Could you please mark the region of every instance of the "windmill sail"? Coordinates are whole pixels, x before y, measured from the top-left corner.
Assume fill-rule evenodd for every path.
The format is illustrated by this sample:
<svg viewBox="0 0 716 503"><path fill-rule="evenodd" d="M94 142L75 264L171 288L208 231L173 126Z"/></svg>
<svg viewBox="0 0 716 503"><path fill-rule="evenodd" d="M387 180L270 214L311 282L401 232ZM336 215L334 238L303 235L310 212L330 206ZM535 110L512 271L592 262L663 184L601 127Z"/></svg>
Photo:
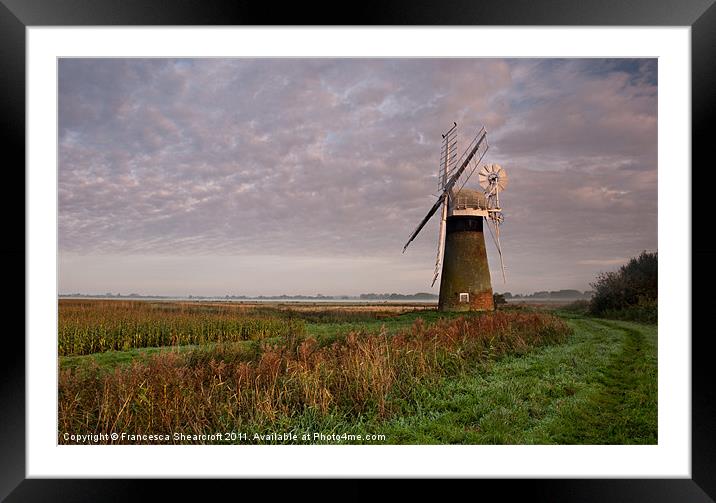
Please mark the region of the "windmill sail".
<svg viewBox="0 0 716 503"><path fill-rule="evenodd" d="M464 159L461 163L459 168L452 174L445 185L444 189L444 193L448 193L451 191L466 168L478 152L480 152L479 157L475 160L478 164L488 149L488 145L486 139L486 129L483 127L471 143L471 148L467 155L463 154Z"/></svg>
<svg viewBox="0 0 716 503"><path fill-rule="evenodd" d="M438 190L442 192L450 171L453 169L458 159L456 154L457 150L457 141L456 137L457 131L457 124L455 121L452 126L447 132L442 135L443 139L438 170Z"/></svg>
<svg viewBox="0 0 716 503"><path fill-rule="evenodd" d="M457 169L454 170L445 183L442 189L442 192L436 202L411 235L403 248L404 253L408 246L412 242L428 221L437 211L446 199L449 194L466 168L479 152L476 162L479 163L482 158L485 154L488 148L486 137L486 131L484 126L475 137L466 151L461 157L462 161Z"/></svg>
<svg viewBox="0 0 716 503"><path fill-rule="evenodd" d="M435 213L440 207L447 195L444 191L439 197L438 201L436 202L411 235L404 247L403 251L404 253L410 243L417 235L427 222Z"/></svg>
<svg viewBox="0 0 716 503"><path fill-rule="evenodd" d="M441 153L441 164L438 178L440 182L439 190L444 191L444 186L447 180L448 173L457 161L457 156L454 155L457 149L457 144L456 133L457 123L455 122L449 131L442 135L443 139L443 147ZM447 198L443 200L437 250L434 274L431 287L433 287L440 273L440 269L444 250L446 230L446 222L448 209Z"/></svg>
<svg viewBox="0 0 716 503"><path fill-rule="evenodd" d="M447 201L444 201L443 204L440 224L439 237L438 248L433 279L430 287L434 286L436 280L440 272L440 268L444 251L446 231L447 207Z"/></svg>

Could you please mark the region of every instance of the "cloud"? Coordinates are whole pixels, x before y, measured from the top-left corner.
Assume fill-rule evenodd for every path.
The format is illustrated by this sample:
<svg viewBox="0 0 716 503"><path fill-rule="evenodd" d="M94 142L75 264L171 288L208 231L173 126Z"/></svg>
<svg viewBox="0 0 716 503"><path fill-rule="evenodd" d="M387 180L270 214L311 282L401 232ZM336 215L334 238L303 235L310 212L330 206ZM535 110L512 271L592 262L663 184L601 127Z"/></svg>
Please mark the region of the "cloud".
<svg viewBox="0 0 716 503"><path fill-rule="evenodd" d="M462 147L483 123L491 144L486 160L501 163L510 174L510 186L502 199L507 218L502 237L515 288L538 289L546 281L562 282L548 287L586 285L592 272L579 267L566 280L555 268L577 263L588 250L592 256L622 257L656 246L656 60L341 59L61 59L59 69L59 253L77 256L257 256L359 259L379 258L386 291L406 237L433 203L441 132L458 120ZM438 227L432 221L400 259L430 276Z"/></svg>

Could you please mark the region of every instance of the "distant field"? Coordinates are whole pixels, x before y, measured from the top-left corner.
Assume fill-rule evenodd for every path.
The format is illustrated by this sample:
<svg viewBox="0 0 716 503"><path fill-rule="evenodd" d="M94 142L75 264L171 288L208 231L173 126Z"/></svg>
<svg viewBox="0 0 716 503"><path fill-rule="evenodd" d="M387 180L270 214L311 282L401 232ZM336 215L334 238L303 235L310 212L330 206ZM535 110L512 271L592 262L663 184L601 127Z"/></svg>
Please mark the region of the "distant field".
<svg viewBox="0 0 716 503"><path fill-rule="evenodd" d="M325 434L307 443L471 444L494 443L656 443L656 326L594 319L528 305L513 305L495 313L443 314L424 304L363 304L176 302L60 299L59 306L59 443L77 443L64 437L65 432L91 434L118 432L207 435L224 431L224 438L183 437L160 442L120 440L116 443L286 443L278 434Z"/></svg>

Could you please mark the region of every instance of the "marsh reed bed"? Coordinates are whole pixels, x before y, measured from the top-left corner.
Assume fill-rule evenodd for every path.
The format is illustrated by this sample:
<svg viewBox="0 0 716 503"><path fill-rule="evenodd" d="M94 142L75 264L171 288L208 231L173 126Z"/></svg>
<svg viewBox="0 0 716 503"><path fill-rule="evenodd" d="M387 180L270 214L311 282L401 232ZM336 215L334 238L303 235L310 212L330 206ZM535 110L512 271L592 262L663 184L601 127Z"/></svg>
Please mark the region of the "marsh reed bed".
<svg viewBox="0 0 716 503"><path fill-rule="evenodd" d="M264 310L253 312L240 305L222 304L169 303L138 301L67 300L61 299L60 304L58 326L58 351L60 356L77 356L113 350L166 346L195 345L210 343L234 342L305 334L305 327L303 319L287 316L276 316Z"/></svg>
<svg viewBox="0 0 716 503"><path fill-rule="evenodd" d="M223 336L217 344L182 353L167 351L108 371L97 366L59 371L59 432L108 433L119 431L152 434L211 434L218 431L265 430L279 423L286 425L303 416L386 419L395 413L401 402L407 400L416 386L453 375L508 354L520 354L538 346L561 343L572 331L561 319L547 313L496 312L482 315L445 319L429 325L418 319L411 327L390 334L384 329L377 331L352 331L326 345L303 333L300 323L287 328L280 339L249 344L233 343ZM288 315L280 321L296 320Z"/></svg>

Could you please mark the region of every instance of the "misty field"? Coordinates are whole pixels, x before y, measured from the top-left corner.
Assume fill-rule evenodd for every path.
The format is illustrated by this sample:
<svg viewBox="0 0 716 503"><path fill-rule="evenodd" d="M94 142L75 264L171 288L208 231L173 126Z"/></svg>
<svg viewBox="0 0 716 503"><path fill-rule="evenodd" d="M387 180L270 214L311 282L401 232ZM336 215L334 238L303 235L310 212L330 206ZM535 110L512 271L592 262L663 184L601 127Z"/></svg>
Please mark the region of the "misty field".
<svg viewBox="0 0 716 503"><path fill-rule="evenodd" d="M523 306L507 307L493 313L438 313L433 307L416 305L388 306L253 305L223 302L166 302L62 299L59 303L58 352L58 443L84 443L82 435L98 435L92 443L300 443L475 444L654 444L657 440L656 372L657 326L590 318L575 312L545 310Z"/></svg>

